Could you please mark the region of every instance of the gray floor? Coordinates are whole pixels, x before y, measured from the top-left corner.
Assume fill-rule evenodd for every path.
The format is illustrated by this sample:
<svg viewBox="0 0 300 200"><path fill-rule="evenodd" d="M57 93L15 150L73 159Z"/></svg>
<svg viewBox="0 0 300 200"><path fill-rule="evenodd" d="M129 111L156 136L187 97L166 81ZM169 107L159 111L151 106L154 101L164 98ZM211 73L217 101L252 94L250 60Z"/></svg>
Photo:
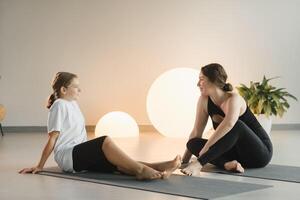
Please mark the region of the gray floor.
<svg viewBox="0 0 300 200"><path fill-rule="evenodd" d="M13 199L41 199L45 200L52 199L70 199L74 200L81 199L110 199L114 200L121 199L128 199L133 200L137 199L149 200L156 199L177 200L190 199L175 196L143 191L122 188L97 184L37 175L21 175L16 172L24 167L29 167L37 163L43 147L47 139L47 135L43 133L8 133L3 137L0 136L0 200ZM132 157L138 160L152 162L170 159L183 152L185 147L185 140L181 139L174 139L162 137L157 133L142 133L139 138L129 138L115 139L116 143ZM300 184L250 178L217 174L202 173L201 176L216 179L221 179L242 182L265 184L274 186L272 188L223 197L218 199L226 199L230 200L239 199L261 199L265 200L270 199L299 199L300 193ZM271 163L285 165L300 166L300 161L299 157L300 151L300 131L272 131L272 139L274 146L274 156ZM56 166L52 155L47 162L45 166ZM94 137L90 133L89 138Z"/></svg>

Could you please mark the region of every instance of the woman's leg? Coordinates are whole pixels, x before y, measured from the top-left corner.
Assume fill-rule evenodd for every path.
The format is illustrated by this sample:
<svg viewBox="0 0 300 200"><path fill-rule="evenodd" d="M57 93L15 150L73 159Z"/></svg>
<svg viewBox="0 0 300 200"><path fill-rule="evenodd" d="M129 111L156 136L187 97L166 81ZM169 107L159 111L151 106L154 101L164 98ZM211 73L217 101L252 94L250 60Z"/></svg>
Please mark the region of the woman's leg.
<svg viewBox="0 0 300 200"><path fill-rule="evenodd" d="M242 165L236 160L231 160L233 161L229 161L224 164L224 169L228 171L238 172L243 173L244 171L244 169Z"/></svg>
<svg viewBox="0 0 300 200"><path fill-rule="evenodd" d="M212 160L214 160L224 153L234 147L236 150L237 158L236 160L241 163L244 167L262 167L266 165L270 161L272 154L267 147L257 135L242 121L238 120L233 128L224 136L213 145L210 147L208 151L198 158L198 161L203 165L204 165Z"/></svg>
<svg viewBox="0 0 300 200"><path fill-rule="evenodd" d="M240 120L238 120L232 129L224 136L209 148L208 151L199 157L198 158L199 164L195 163L191 163L188 167L182 170L182 172L191 175L198 174L203 165L209 162L213 161L217 159L226 152L234 148L237 158L231 161L224 163L224 168L229 170L233 169L242 172L244 170L242 166L249 168L254 168L263 167L268 164L272 156L272 148L266 144L261 139L257 134L261 134L252 131L245 123Z"/></svg>
<svg viewBox="0 0 300 200"><path fill-rule="evenodd" d="M114 165L122 172L130 175L134 175L139 179L155 179L162 178L164 174L165 173L156 170L132 159L127 155L113 142L111 138L107 137L106 137L101 148L105 155L108 161L112 163Z"/></svg>
<svg viewBox="0 0 300 200"><path fill-rule="evenodd" d="M238 154L239 159L242 165L248 168L256 168L265 167L270 161L272 157L273 151L272 144L267 134L263 128L261 126L261 129L256 129L256 131L255 132L246 125L245 123L241 122L240 125L241 129L247 134L240 133L240 136L236 146L236 150Z"/></svg>
<svg viewBox="0 0 300 200"><path fill-rule="evenodd" d="M233 148L228 151L224 153L218 157L213 160L210 160L209 164L210 163L218 167L223 169L224 168L226 169L224 165L229 161L236 159L235 150L234 148ZM191 153L197 157L199 157L199 153L204 146L207 141L207 139L197 138L193 138L189 140L186 146L187 146L187 148Z"/></svg>
<svg viewBox="0 0 300 200"><path fill-rule="evenodd" d="M235 149L234 147L229 150L213 160L210 160L209 162L223 169L234 171L243 172L244 170L240 164L236 160L233 164L233 160L229 165L228 161L233 159L234 157L235 159ZM198 157L201 150L205 145L207 141L206 139L198 138L194 138L190 140L189 140L187 144L187 149L191 152L197 157ZM192 161L189 165L181 170L181 172L187 175L199 175L200 172L203 166L200 162L196 161Z"/></svg>

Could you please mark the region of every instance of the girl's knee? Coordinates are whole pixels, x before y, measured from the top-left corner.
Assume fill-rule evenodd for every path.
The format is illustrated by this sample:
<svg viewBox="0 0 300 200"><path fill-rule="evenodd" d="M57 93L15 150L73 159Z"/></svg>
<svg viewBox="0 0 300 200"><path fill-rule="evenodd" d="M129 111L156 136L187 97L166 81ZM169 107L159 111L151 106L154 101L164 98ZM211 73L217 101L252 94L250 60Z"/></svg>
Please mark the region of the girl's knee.
<svg viewBox="0 0 300 200"><path fill-rule="evenodd" d="M113 143L113 139L112 141L111 137L107 136L102 136L104 137L103 141L102 148L109 145Z"/></svg>

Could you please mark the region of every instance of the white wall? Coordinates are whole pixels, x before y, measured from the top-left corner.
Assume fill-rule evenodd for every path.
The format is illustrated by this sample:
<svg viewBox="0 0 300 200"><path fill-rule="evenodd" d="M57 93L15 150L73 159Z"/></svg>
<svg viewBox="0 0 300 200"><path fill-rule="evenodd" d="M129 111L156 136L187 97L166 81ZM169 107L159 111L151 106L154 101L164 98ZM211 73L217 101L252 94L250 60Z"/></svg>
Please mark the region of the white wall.
<svg viewBox="0 0 300 200"><path fill-rule="evenodd" d="M8 112L3 126L37 126L46 124L47 111L44 106L47 96L51 93L50 84L53 75L58 71L70 71L79 74L83 91L80 103L88 125L94 125L102 114L114 110L121 110L129 113L137 120L138 124L150 124L146 111L146 99L147 91L156 77L166 70L177 67L191 67L198 68L211 62L219 62L225 67L233 84L244 83L248 84L250 80L260 81L264 74L269 77L281 75L281 79L272 82L277 86L286 87L289 92L300 98L299 82L300 62L300 27L299 0L280 1L240 0L225 1L175 0L34 0L0 0L0 76L0 103L5 105ZM300 123L299 113L300 109L299 102L291 101L291 108L282 119L275 119L275 123Z"/></svg>

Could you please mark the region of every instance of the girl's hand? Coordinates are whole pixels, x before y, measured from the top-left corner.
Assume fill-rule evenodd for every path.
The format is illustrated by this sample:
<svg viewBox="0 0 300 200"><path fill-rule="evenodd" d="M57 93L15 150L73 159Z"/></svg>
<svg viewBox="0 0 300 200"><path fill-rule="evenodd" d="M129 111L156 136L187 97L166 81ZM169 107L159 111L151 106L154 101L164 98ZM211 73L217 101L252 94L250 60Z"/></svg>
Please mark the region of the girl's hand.
<svg viewBox="0 0 300 200"><path fill-rule="evenodd" d="M43 170L41 169L43 168L37 167L33 167L29 168L25 168L19 171L20 174L30 173L35 174Z"/></svg>

